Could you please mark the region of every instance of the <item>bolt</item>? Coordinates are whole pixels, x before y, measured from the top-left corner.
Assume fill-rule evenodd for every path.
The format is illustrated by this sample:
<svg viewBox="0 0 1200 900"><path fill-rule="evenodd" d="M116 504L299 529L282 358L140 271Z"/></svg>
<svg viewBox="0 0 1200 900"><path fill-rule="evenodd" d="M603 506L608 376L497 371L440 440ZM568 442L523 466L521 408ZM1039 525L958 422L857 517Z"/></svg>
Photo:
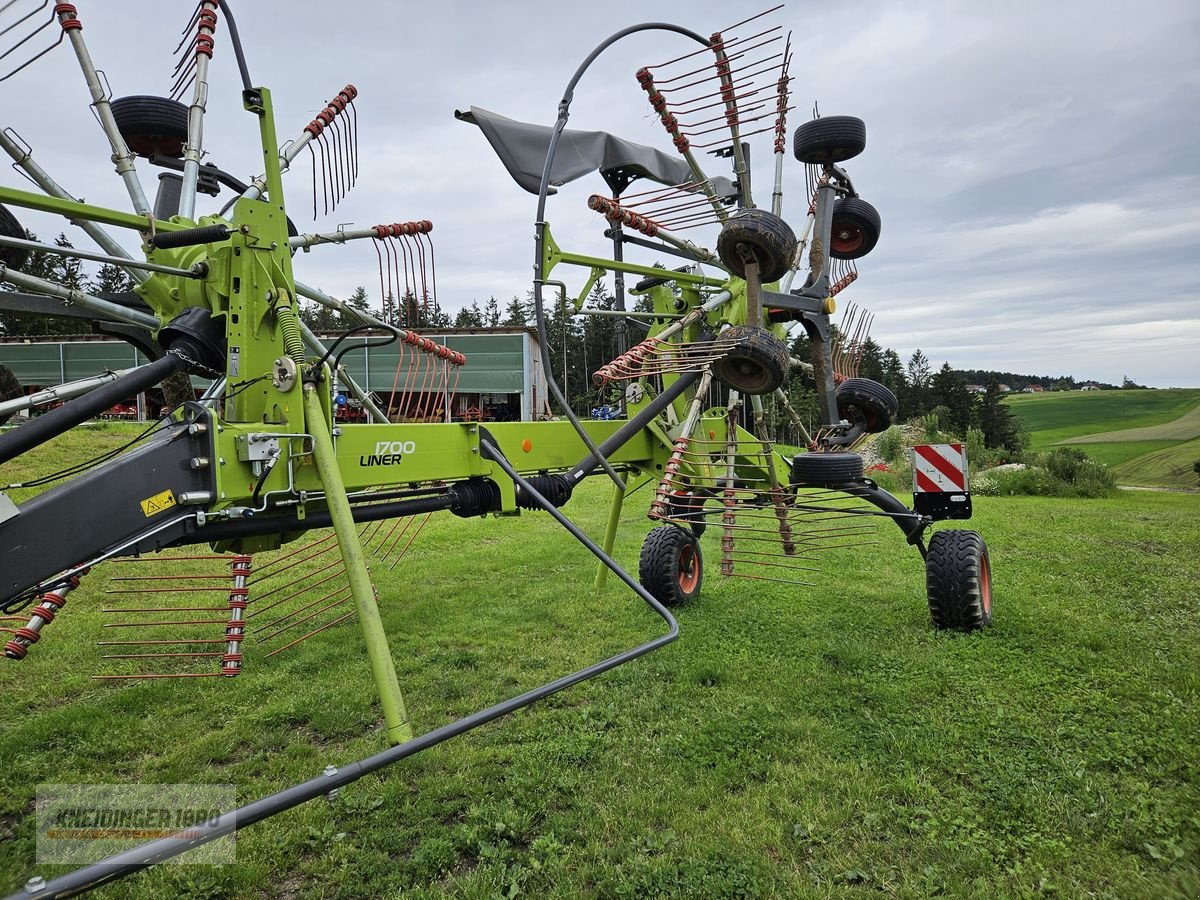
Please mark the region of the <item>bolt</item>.
<svg viewBox="0 0 1200 900"><path fill-rule="evenodd" d="M209 466L210 462L209 458L203 457L195 457L190 460L190 468L194 470L201 470L206 468Z"/></svg>
<svg viewBox="0 0 1200 900"><path fill-rule="evenodd" d="M34 894L42 891L46 885L45 879L41 876L35 876L27 881L25 885L25 890L27 893Z"/></svg>
<svg viewBox="0 0 1200 900"><path fill-rule="evenodd" d="M332 804L336 799L339 792L338 787L326 792L325 796L328 802ZM338 769L332 765L327 765L323 771L323 774L327 777L332 777L338 773Z"/></svg>

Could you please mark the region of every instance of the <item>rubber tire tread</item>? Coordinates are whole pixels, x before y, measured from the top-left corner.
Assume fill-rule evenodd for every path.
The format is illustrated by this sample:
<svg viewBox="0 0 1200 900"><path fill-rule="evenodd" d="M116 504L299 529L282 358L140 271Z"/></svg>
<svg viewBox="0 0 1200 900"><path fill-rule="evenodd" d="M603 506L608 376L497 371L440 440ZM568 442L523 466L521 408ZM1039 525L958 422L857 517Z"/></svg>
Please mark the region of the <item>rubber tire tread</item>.
<svg viewBox="0 0 1200 900"><path fill-rule="evenodd" d="M888 430L899 411L898 401L893 392L884 385L871 379L861 378L850 378L838 385L836 389L836 397L838 413L841 417L853 422L855 418L851 411L855 407L864 413L864 421L867 433L878 433ZM873 412L874 420L869 419Z"/></svg>
<svg viewBox="0 0 1200 900"><path fill-rule="evenodd" d="M4 206L0 204L0 234L9 237L28 239L28 234L13 214ZM0 260L7 266L18 269L22 268L28 260L30 253L27 249L3 245L0 249Z"/></svg>
<svg viewBox="0 0 1200 900"><path fill-rule="evenodd" d="M189 107L178 101L154 96L136 95L113 100L110 105L118 130L131 150L139 156L146 157L153 153L182 158L188 135Z"/></svg>
<svg viewBox="0 0 1200 900"><path fill-rule="evenodd" d="M703 582L703 561L699 541L682 528L672 525L662 525L651 530L644 540L639 559L639 583L656 599L665 606L672 607L694 599L699 596ZM685 542L693 544L699 571L695 588L685 594L679 583L679 552Z"/></svg>
<svg viewBox="0 0 1200 900"><path fill-rule="evenodd" d="M787 346L768 329L748 325L732 326L720 335L721 340L734 340L736 344L728 353L714 364L713 372L716 378L724 384L744 394L753 395L763 395L771 393L785 382L790 366L790 353ZM768 377L761 384L750 386L744 381L738 381L742 374L736 371L728 372L726 366L733 366L738 360L747 360L763 369Z"/></svg>
<svg viewBox="0 0 1200 900"><path fill-rule="evenodd" d="M838 200L833 207L832 218L832 233L836 234L839 228L839 222L847 222L863 232L864 240L860 247L850 252L835 251L833 238L830 242L830 256L837 259L853 260L863 257L870 253L876 246L881 232L881 221L879 213L870 203L855 197L845 197Z"/></svg>
<svg viewBox="0 0 1200 900"><path fill-rule="evenodd" d="M783 219L765 210L755 209L746 209L729 218L723 226L718 236L716 248L719 257L730 272L740 278L745 278L745 264L737 248L739 244L749 245L753 251L759 266L759 276L762 283L774 282L783 277L791 268L796 256L797 240L794 231Z"/></svg>
<svg viewBox="0 0 1200 900"><path fill-rule="evenodd" d="M793 151L796 159L803 163L819 165L843 162L861 154L866 148L866 126L862 119L850 116L831 116L811 120L800 125L793 135Z"/></svg>
<svg viewBox="0 0 1200 900"><path fill-rule="evenodd" d="M989 624L992 618L991 609L984 610L982 577L987 574L987 595L991 597L990 578L990 562L985 542L977 531L952 529L936 532L930 539L926 560L927 596L933 623L938 630L977 631Z"/></svg>
<svg viewBox="0 0 1200 900"><path fill-rule="evenodd" d="M862 480L864 471L863 457L855 453L819 452L809 452L796 455L793 460L790 478L792 484L821 487L835 487L845 483Z"/></svg>
<svg viewBox="0 0 1200 900"><path fill-rule="evenodd" d="M0 402L11 400L23 396L24 391L19 381L11 369L4 365L0 365ZM5 424L13 413L0 414L0 425Z"/></svg>

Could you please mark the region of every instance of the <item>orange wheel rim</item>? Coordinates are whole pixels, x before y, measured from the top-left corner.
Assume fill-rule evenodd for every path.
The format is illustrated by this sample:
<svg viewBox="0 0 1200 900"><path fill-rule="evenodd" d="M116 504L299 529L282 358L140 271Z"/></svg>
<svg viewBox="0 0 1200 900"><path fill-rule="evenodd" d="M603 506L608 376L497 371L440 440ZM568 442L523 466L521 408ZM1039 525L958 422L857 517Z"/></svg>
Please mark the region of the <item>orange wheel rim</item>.
<svg viewBox="0 0 1200 900"><path fill-rule="evenodd" d="M689 593L697 587L700 575L699 561L694 547L690 542L681 547L678 556L678 565L679 569L678 582L680 589L685 593Z"/></svg>

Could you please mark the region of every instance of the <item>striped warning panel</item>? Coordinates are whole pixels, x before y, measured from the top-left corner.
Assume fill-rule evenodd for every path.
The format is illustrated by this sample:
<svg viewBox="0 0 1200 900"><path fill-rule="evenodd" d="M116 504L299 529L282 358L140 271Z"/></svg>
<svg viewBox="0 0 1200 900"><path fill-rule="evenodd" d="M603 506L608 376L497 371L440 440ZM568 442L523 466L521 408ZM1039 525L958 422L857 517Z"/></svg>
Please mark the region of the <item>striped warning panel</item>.
<svg viewBox="0 0 1200 900"><path fill-rule="evenodd" d="M924 493L967 492L967 459L963 443L946 444L917 445L912 448L912 456L914 481L913 494Z"/></svg>

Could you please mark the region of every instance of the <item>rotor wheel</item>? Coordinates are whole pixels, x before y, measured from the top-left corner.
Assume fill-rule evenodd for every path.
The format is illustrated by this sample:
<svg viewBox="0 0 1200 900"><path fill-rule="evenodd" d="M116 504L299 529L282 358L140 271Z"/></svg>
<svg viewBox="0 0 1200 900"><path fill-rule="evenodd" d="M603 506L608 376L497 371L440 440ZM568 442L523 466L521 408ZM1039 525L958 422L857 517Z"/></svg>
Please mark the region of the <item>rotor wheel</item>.
<svg viewBox="0 0 1200 900"><path fill-rule="evenodd" d="M866 433L879 433L889 429L898 412L899 405L894 393L884 385L871 379L861 378L850 378L838 385L836 389L837 410L840 416L854 424L860 425Z"/></svg>
<svg viewBox="0 0 1200 900"><path fill-rule="evenodd" d="M866 146L866 126L862 119L849 116L831 116L811 120L799 126L794 134L793 147L795 157L802 163L820 165L840 163L861 154Z"/></svg>
<svg viewBox="0 0 1200 900"><path fill-rule="evenodd" d="M989 553L981 534L970 530L945 530L934 533L930 540L926 558L927 596L932 619L938 630L976 631L988 625L992 618L992 589Z"/></svg>
<svg viewBox="0 0 1200 900"><path fill-rule="evenodd" d="M793 460L790 477L791 483L798 486L833 488L849 482L861 480L864 472L863 458L860 454L840 452L810 452L796 455Z"/></svg>
<svg viewBox="0 0 1200 900"><path fill-rule="evenodd" d="M745 278L748 254L758 264L760 281L764 283L777 281L792 267L796 254L797 240L791 227L782 219L765 210L746 209L731 217L723 226L717 240L717 253L723 264L737 277Z"/></svg>
<svg viewBox="0 0 1200 900"><path fill-rule="evenodd" d="M879 214L872 205L856 197L846 197L838 200L833 207L830 246L830 255L835 259L853 260L865 256L873 250L880 236L881 222Z"/></svg>
<svg viewBox="0 0 1200 900"><path fill-rule="evenodd" d="M136 95L112 100L110 106L118 130L131 151L145 159L154 154L182 159L188 136L189 107L179 101L153 96Z"/></svg>
<svg viewBox="0 0 1200 900"><path fill-rule="evenodd" d="M28 234L13 214L4 206L0 204L0 234L9 237L24 239L28 239ZM30 254L28 249L9 246L0 246L0 262L7 266L18 269L22 268L28 260Z"/></svg>
<svg viewBox="0 0 1200 900"><path fill-rule="evenodd" d="M761 395L771 393L784 383L790 366L790 354L786 345L767 329L755 326L744 325L732 327L721 335L722 340L733 341L733 348L714 365L714 376L729 387L749 395Z"/></svg>
<svg viewBox="0 0 1200 900"><path fill-rule="evenodd" d="M703 561L699 542L695 536L682 528L672 525L661 525L649 532L643 544L639 561L639 582L652 596L665 606L675 606L696 598L700 592L703 576Z"/></svg>

